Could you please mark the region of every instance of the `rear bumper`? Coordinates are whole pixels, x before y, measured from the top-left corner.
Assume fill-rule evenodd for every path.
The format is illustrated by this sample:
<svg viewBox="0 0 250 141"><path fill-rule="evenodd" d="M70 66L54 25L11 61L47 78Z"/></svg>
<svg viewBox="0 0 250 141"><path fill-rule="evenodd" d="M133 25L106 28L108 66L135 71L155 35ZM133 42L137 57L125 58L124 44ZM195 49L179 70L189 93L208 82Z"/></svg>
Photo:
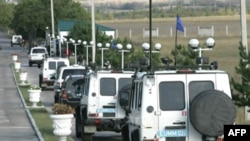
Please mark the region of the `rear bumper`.
<svg viewBox="0 0 250 141"><path fill-rule="evenodd" d="M29 63L36 64L42 64L43 62L43 60L29 60Z"/></svg>

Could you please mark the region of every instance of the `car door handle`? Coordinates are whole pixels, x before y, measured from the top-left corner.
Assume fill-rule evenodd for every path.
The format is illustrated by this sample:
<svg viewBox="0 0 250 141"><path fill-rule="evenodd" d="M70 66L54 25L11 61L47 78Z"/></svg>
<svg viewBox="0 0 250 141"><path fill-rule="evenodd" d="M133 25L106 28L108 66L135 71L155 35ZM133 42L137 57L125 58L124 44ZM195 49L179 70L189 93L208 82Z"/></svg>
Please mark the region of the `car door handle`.
<svg viewBox="0 0 250 141"><path fill-rule="evenodd" d="M173 124L179 124L183 125L187 123L184 121L180 121L178 122L173 122Z"/></svg>

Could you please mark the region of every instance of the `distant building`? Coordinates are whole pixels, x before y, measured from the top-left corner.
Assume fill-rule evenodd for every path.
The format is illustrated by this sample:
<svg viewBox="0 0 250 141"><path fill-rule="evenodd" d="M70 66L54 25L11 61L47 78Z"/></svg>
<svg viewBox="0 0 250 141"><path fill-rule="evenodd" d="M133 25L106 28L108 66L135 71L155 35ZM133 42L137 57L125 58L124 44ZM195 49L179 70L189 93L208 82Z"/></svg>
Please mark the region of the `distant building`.
<svg viewBox="0 0 250 141"><path fill-rule="evenodd" d="M67 37L70 31L73 27L78 21L74 20L61 20L60 22L59 20L58 27L58 31L60 38L61 39L65 38L66 35ZM96 29L97 29L102 32L106 34L108 36L113 36L111 37L115 38L115 29L108 27L102 25L96 24Z"/></svg>

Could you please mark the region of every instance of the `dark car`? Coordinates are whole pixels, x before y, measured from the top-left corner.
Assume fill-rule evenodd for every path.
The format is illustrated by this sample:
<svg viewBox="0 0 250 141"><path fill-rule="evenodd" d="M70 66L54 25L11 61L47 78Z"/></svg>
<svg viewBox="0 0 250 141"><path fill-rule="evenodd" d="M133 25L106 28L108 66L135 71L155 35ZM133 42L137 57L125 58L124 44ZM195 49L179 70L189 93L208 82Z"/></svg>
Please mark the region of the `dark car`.
<svg viewBox="0 0 250 141"><path fill-rule="evenodd" d="M74 107L75 108L77 108L79 105L83 91L84 79L84 75L70 75L66 77L62 84L61 90L59 90L60 92L59 98L59 102L62 103L70 105Z"/></svg>

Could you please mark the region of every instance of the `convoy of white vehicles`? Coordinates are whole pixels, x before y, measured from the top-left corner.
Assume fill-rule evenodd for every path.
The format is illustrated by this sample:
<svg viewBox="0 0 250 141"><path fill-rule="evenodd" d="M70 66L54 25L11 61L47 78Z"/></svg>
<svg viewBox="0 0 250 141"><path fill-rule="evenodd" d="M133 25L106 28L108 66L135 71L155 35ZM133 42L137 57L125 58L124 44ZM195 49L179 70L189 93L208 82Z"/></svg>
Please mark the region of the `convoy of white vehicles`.
<svg viewBox="0 0 250 141"><path fill-rule="evenodd" d="M75 65L70 65L69 58L53 57L48 57L44 54L42 61L41 72L39 75L39 86L43 89L49 86L53 86L55 94L55 103L59 101L56 98L56 91L61 88L61 84L66 76L75 74L84 76L83 90L79 106L76 106L75 123L75 128L76 136L81 138L82 141L91 141L93 134L99 131L108 131L121 132L123 141L216 141L223 140L223 131L224 125L234 124L236 116L236 109L231 97L231 92L229 76L225 71L215 69L218 68L212 63L209 68L203 69L200 64L198 68L186 67L188 68L166 67L161 70L149 70L148 60L144 61L142 66L138 66L131 71L107 69L98 70L83 66ZM31 65L34 63L29 60ZM36 48L41 50L41 47Z"/></svg>

